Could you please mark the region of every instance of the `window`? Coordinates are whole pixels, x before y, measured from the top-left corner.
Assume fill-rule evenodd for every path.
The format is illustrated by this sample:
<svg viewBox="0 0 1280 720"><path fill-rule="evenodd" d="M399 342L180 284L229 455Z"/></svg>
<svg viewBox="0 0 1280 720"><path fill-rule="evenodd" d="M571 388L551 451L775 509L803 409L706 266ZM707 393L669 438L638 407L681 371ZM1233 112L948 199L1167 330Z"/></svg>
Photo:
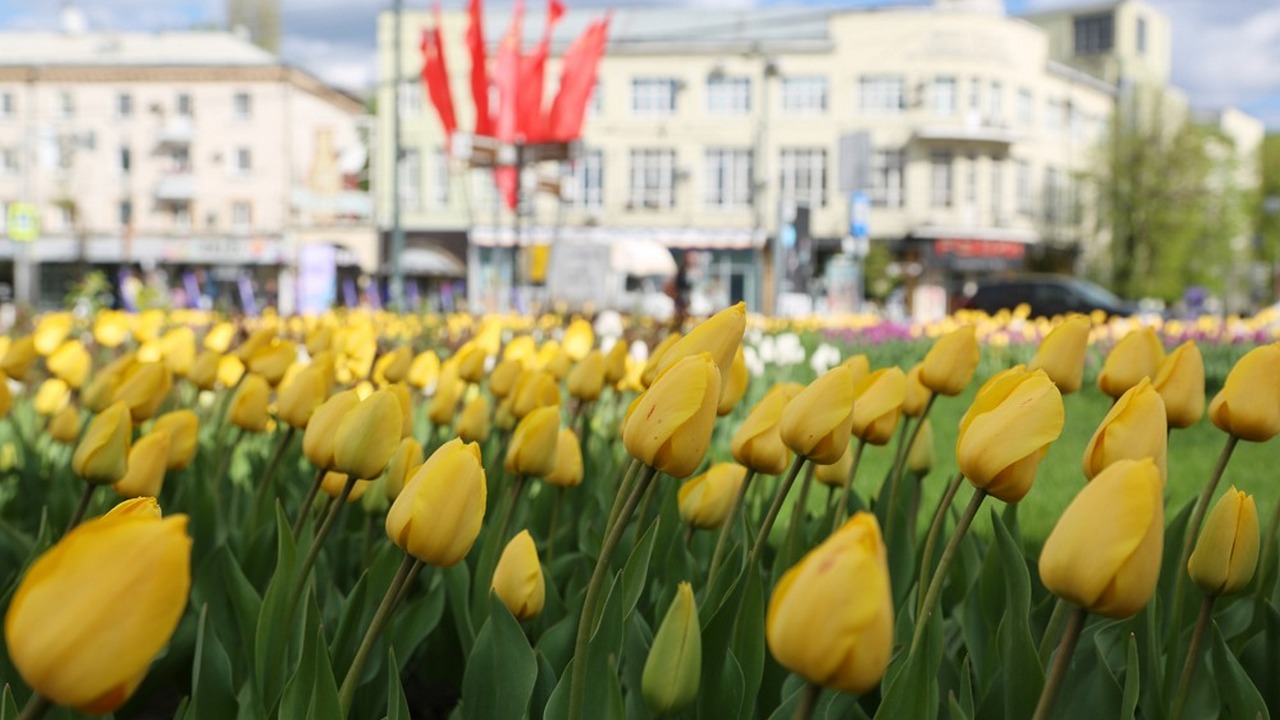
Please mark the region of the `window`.
<svg viewBox="0 0 1280 720"><path fill-rule="evenodd" d="M1018 115L1019 123L1025 126L1030 126L1034 124L1034 105L1032 93L1028 88L1021 88L1018 92Z"/></svg>
<svg viewBox="0 0 1280 720"><path fill-rule="evenodd" d="M933 80L932 107L934 114L943 115L954 114L957 108L956 88L957 82L954 77L940 77Z"/></svg>
<svg viewBox="0 0 1280 720"><path fill-rule="evenodd" d="M75 114L75 108L74 97L70 91L63 90L58 93L55 111L55 115L60 118L67 119L72 118Z"/></svg>
<svg viewBox="0 0 1280 720"><path fill-rule="evenodd" d="M15 174L19 171L18 152L16 148L8 147L10 148L0 148L0 173L7 174Z"/></svg>
<svg viewBox="0 0 1280 720"><path fill-rule="evenodd" d="M1017 184L1016 193L1017 213L1024 216L1030 216L1033 212L1032 202L1031 169L1029 162L1020 159L1016 164L1016 180Z"/></svg>
<svg viewBox="0 0 1280 720"><path fill-rule="evenodd" d="M250 149L241 147L234 150L232 168L232 174L238 176L244 176L249 174L252 168L251 153Z"/></svg>
<svg viewBox="0 0 1280 720"><path fill-rule="evenodd" d="M420 150L412 149L403 151L399 166L399 199L404 210L411 211L421 210L423 197L422 188L422 162Z"/></svg>
<svg viewBox="0 0 1280 720"><path fill-rule="evenodd" d="M1002 120L1003 112L1003 89L1002 84L998 81L991 81L989 89L988 102L988 120L994 122L998 122Z"/></svg>
<svg viewBox="0 0 1280 720"><path fill-rule="evenodd" d="M632 111L638 114L661 115L673 114L676 109L676 95L679 82L673 78L637 78L632 80Z"/></svg>
<svg viewBox="0 0 1280 720"><path fill-rule="evenodd" d="M1110 51L1113 46L1113 39L1114 23L1112 14L1107 13L1098 15L1080 16L1074 19L1074 44L1075 54L1080 55L1096 54Z"/></svg>
<svg viewBox="0 0 1280 720"><path fill-rule="evenodd" d="M966 207L975 208L977 204L978 186L978 160L975 154L970 154L967 159L966 167L965 190L965 201Z"/></svg>
<svg viewBox="0 0 1280 720"><path fill-rule="evenodd" d="M873 207L898 208L903 207L905 152L899 148L892 150L876 150L871 157L870 198Z"/></svg>
<svg viewBox="0 0 1280 720"><path fill-rule="evenodd" d="M1055 168L1048 167L1045 169L1043 206L1044 210L1044 220L1051 225L1060 223L1066 220L1065 212L1066 186L1064 175L1061 171Z"/></svg>
<svg viewBox="0 0 1280 720"><path fill-rule="evenodd" d="M675 175L675 151L668 149L636 149L631 151L631 172L630 209L668 209L674 207L675 201L674 191Z"/></svg>
<svg viewBox="0 0 1280 720"><path fill-rule="evenodd" d="M969 100L968 105L970 110L976 112L980 112L982 107L981 102L981 96L982 80L978 78L972 78L969 87L970 87Z"/></svg>
<svg viewBox="0 0 1280 720"><path fill-rule="evenodd" d="M177 231L189 231L191 228L191 209L189 203L178 203L173 206L173 229Z"/></svg>
<svg viewBox="0 0 1280 720"><path fill-rule="evenodd" d="M14 117L16 110L16 100L11 92L0 93L0 118L8 119Z"/></svg>
<svg viewBox="0 0 1280 720"><path fill-rule="evenodd" d="M233 231L240 232L246 232L251 228L252 220L252 210L250 202L240 201L232 203L231 220L231 226Z"/></svg>
<svg viewBox="0 0 1280 720"><path fill-rule="evenodd" d="M176 114L183 117L191 117L193 114L193 102L190 93L179 93L176 98Z"/></svg>
<svg viewBox="0 0 1280 720"><path fill-rule="evenodd" d="M599 149L583 150L571 167L571 200L573 207L582 210L597 210L603 207L603 154Z"/></svg>
<svg viewBox="0 0 1280 720"><path fill-rule="evenodd" d="M1146 19L1139 16L1136 20L1135 34L1136 32L1135 42L1136 52L1140 54L1145 54L1147 50L1147 26Z"/></svg>
<svg viewBox="0 0 1280 720"><path fill-rule="evenodd" d="M952 203L953 177L953 166L951 152L937 151L931 154L931 206L937 208L951 207Z"/></svg>
<svg viewBox="0 0 1280 720"><path fill-rule="evenodd" d="M603 93L601 88L599 79L597 79L594 84L590 95L587 108L589 116L595 116L603 112Z"/></svg>
<svg viewBox="0 0 1280 720"><path fill-rule="evenodd" d="M128 200L124 200L119 203L118 208L119 223L122 228L127 228L131 226L133 217L133 209L132 202Z"/></svg>
<svg viewBox="0 0 1280 720"><path fill-rule="evenodd" d="M741 149L711 148L707 150L705 155L706 167L704 199L708 207L718 209L741 209L750 207L752 200L753 172L753 155L750 149Z"/></svg>
<svg viewBox="0 0 1280 720"><path fill-rule="evenodd" d="M895 114L900 112L905 108L904 95L904 82L902 76L886 75L873 75L860 78L860 108L863 112L871 114Z"/></svg>
<svg viewBox="0 0 1280 720"><path fill-rule="evenodd" d="M117 170L122 174L126 174L130 173L132 169L131 154L131 149L127 146L121 146L118 150L117 158L118 162Z"/></svg>
<svg viewBox="0 0 1280 720"><path fill-rule="evenodd" d="M819 113L827 111L827 78L822 76L799 76L782 78L782 108L786 111L798 113Z"/></svg>
<svg viewBox="0 0 1280 720"><path fill-rule="evenodd" d="M433 178L431 193L431 205L436 208L447 208L449 204L449 199L451 179L448 155L444 148L438 147L433 152L432 162Z"/></svg>
<svg viewBox="0 0 1280 720"><path fill-rule="evenodd" d="M707 79L707 110L713 114L745 114L750 111L751 103L751 83L748 77L736 77L714 76Z"/></svg>
<svg viewBox="0 0 1280 720"><path fill-rule="evenodd" d="M782 150L780 159L781 173L781 190L783 198L793 202L806 204L812 208L826 206L826 153L825 149L795 148Z"/></svg>
<svg viewBox="0 0 1280 720"><path fill-rule="evenodd" d="M133 95L127 92L120 92L117 96L116 107L117 117L123 119L132 117L133 111Z"/></svg>
<svg viewBox="0 0 1280 720"><path fill-rule="evenodd" d="M1004 216L1004 161L999 158L992 158L990 165L991 174L990 183L991 217L994 224L1001 224Z"/></svg>
<svg viewBox="0 0 1280 720"><path fill-rule="evenodd" d="M483 212L491 213L495 211L498 206L498 196L492 173L487 169L475 169L470 174L470 181L472 185L472 201L476 209Z"/></svg>
<svg viewBox="0 0 1280 720"><path fill-rule="evenodd" d="M1045 119L1045 125L1047 130L1051 132L1058 132L1062 130L1064 121L1064 105L1062 101L1054 99L1049 99L1046 104Z"/></svg>
<svg viewBox="0 0 1280 720"><path fill-rule="evenodd" d="M402 117L409 117L423 114L423 91L421 81L415 79L405 81L401 83L398 95L399 112ZM490 103L490 108L496 108L495 100L491 94Z"/></svg>
<svg viewBox="0 0 1280 720"><path fill-rule="evenodd" d="M245 91L235 92L233 99L233 117L240 120L246 120L250 118L252 114L252 106L251 97L249 93Z"/></svg>
<svg viewBox="0 0 1280 720"><path fill-rule="evenodd" d="M191 172L192 167L189 148L185 146L174 147L170 161L170 172L186 173Z"/></svg>

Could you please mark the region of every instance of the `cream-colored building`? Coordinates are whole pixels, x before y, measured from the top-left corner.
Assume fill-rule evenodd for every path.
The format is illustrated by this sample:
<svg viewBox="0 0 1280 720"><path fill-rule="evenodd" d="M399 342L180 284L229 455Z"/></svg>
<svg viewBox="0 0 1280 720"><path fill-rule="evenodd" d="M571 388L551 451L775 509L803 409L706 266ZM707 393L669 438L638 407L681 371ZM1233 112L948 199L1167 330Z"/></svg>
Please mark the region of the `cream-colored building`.
<svg viewBox="0 0 1280 720"><path fill-rule="evenodd" d="M471 299L491 305L508 279L511 243L531 246L584 236L656 241L671 249L686 269L694 311L745 299L751 307L768 310L819 279L818 303L840 311L854 302L848 288L864 245L849 241L855 204L869 203L865 232L893 254L889 272L905 279L916 315L937 315L982 273L1029 267L1073 268L1104 247L1093 218L1094 201L1081 175L1093 162L1119 96L1134 82L1168 84L1171 27L1167 19L1139 0L1027 19L1005 16L999 0L937 0L933 6L846 10L783 8L728 10L650 8L617 10L577 160L569 167L566 200L539 194L516 233L512 216L497 206L488 172L450 163L438 121L421 88L416 37L430 21L425 13L408 14L403 22L401 112L404 151L400 174L401 217L413 247L465 248ZM473 128L463 12L443 16L447 58L461 129ZM391 15L383 14L379 24L380 77L392 75ZM572 15L555 34L561 52L589 18ZM390 142L375 157L379 188L391 188ZM379 225L389 227L392 208L389 190L378 197ZM495 14L485 19L491 46L509 19ZM541 17L526 19L526 46L541 32ZM383 82L378 108L393 108L392 82ZM379 136L390 137L390 112L379 112ZM558 67L548 67L548 95L555 89ZM555 164L543 164L537 175L555 175ZM538 253L526 250L524 270Z"/></svg>
<svg viewBox="0 0 1280 720"><path fill-rule="evenodd" d="M60 304L68 286L90 268L102 269L115 281L140 273L151 285L171 288L174 302L240 305L244 291L254 289L256 306L277 302L284 311L295 308L297 262L311 244L334 245L336 261L351 273L378 270L370 194L357 188L358 175L365 165L371 124L361 102L292 67L236 34L214 31L139 33L89 32L74 22L63 32L0 32L0 204L33 207L38 217L38 239L14 243L15 232L0 232L0 284L13 282L18 300Z"/></svg>

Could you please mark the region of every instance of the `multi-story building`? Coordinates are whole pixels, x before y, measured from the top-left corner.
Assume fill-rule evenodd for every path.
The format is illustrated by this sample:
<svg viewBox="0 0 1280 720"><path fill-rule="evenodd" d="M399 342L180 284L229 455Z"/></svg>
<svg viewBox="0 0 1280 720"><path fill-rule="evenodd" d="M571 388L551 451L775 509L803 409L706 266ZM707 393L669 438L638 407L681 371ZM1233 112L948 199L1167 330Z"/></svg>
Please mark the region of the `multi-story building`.
<svg viewBox="0 0 1280 720"><path fill-rule="evenodd" d="M360 186L371 126L361 102L294 68L236 34L216 31L141 33L87 32L75 22L63 32L0 32L0 204L12 205L11 219L32 208L38 218L38 237L32 242L13 242L17 232L0 233L0 284L12 284L20 301L61 302L69 283L93 266L114 280L142 273L153 287L170 287L174 303L240 306L252 294L255 306L276 302L285 310L295 308L298 261L313 250L356 273L379 269L369 196ZM314 306L316 292L336 293L334 279L327 290L315 290L315 262L310 277L302 277Z"/></svg>
<svg viewBox="0 0 1280 720"><path fill-rule="evenodd" d="M1117 100L1133 82L1168 84L1170 26L1166 18L1140 0L1125 0L1079 12L1025 19L1005 16L999 0L935 0L934 5L853 10L758 8L707 13L704 9L652 8L619 10L614 16L610 40L564 200L544 195L530 202L517 236L514 218L498 205L488 170L466 170L450 162L439 124L421 89L416 36L431 22L425 13L408 14L403 22L399 102L390 81L381 84L379 133L389 138L392 107L401 113L404 150L399 168L401 218L412 246L466 250L470 295L490 302L507 279L511 242L534 246L577 235L660 242L675 252L690 283L694 310L745 300L752 308L771 309L786 290L825 285L832 291L851 277L861 243L848 242L854 218L870 235L870 246L891 255L888 272L905 280L916 315L937 315L981 273L1032 266L1073 267L1106 244L1094 221L1096 204L1082 175L1093 165ZM456 12L443 17L448 63L461 128L473 128L465 45L466 15ZM379 26L380 76L390 78L394 67L392 17L384 13ZM374 161L380 188L391 186L391 143L384 143ZM555 34L559 51L580 31L586 19L570 17ZM392 199L384 192L377 208L381 228L389 227ZM501 36L508 18L485 17L490 42ZM527 45L541 32L541 18L529 17L525 26ZM547 86L554 89L559 65L550 63Z"/></svg>

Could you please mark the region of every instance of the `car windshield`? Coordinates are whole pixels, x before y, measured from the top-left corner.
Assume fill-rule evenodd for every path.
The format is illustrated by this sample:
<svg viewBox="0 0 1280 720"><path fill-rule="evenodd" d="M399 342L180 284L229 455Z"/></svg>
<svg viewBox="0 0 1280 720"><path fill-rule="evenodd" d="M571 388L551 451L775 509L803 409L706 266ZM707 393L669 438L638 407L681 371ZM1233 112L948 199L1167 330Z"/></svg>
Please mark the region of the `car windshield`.
<svg viewBox="0 0 1280 720"><path fill-rule="evenodd" d="M1079 280L1074 280L1073 284L1080 294L1082 298L1093 304L1117 307L1124 304L1121 299L1109 291L1093 283Z"/></svg>

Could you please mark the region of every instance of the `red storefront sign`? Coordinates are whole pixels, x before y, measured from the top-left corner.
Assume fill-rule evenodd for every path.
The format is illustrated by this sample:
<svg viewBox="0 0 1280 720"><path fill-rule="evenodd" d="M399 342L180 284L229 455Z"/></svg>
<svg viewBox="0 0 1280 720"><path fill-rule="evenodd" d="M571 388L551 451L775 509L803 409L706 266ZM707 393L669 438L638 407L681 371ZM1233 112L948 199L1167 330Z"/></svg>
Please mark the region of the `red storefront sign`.
<svg viewBox="0 0 1280 720"><path fill-rule="evenodd" d="M935 255L941 257L947 256L961 258L981 258L1019 260L1025 257L1026 246L1022 243L988 240L966 239L948 239L934 239L933 251Z"/></svg>

